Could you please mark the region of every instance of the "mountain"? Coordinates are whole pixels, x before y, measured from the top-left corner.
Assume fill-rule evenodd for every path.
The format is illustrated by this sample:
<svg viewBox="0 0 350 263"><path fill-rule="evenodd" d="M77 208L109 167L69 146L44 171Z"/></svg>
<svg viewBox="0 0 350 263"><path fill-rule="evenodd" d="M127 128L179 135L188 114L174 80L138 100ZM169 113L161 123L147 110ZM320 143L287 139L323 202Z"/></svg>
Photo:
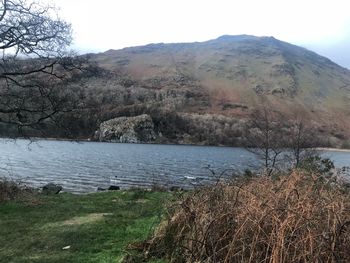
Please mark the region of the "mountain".
<svg viewBox="0 0 350 263"><path fill-rule="evenodd" d="M132 116L157 110L168 113L177 112L175 123L167 124L172 129L178 130L172 139L176 141L195 136L197 131L187 131L178 126L193 122L205 126L217 122L229 122L231 127L248 117L250 113L264 98L273 108L286 114L302 109L319 130L330 140L331 144L338 144L350 137L350 71L311 51L270 37L258 37L246 35L227 36L204 42L168 44L161 43L109 51L91 55L92 59L104 73L100 76L90 77L87 81L87 86L105 98L100 102L106 115L101 118L104 120L125 115ZM215 128L224 129L225 125L214 124L206 133L212 133ZM200 143L201 138L190 139L190 142ZM205 143L208 143L208 138L204 138Z"/></svg>
<svg viewBox="0 0 350 263"><path fill-rule="evenodd" d="M350 134L350 71L336 64L330 60L304 48L281 41L271 37L257 37L248 35L226 36L204 42L166 44L160 43L109 51L102 53L88 55L95 64L94 70L80 78L79 82L84 88L85 100L91 111L83 116L83 120L70 117L64 121L75 127L77 135L91 137L101 122L118 117L148 114L152 117L159 142L234 145L242 145L242 125L259 104L265 103L274 110L282 113L291 118L295 112L301 113L324 138L324 144L330 146L339 146L349 144Z"/></svg>
<svg viewBox="0 0 350 263"><path fill-rule="evenodd" d="M112 50L96 55L95 59L101 67L128 77L134 83L145 89L183 89L209 96L210 107L206 110L210 111L215 109L221 112L220 108L224 102L250 105L260 94L271 95L276 98L290 99L303 104L308 104L306 108L321 106L322 110L325 105L339 107L340 105L332 105L333 99L338 104L349 104L350 80L350 72L327 59L303 48L280 41L272 37L244 36L222 36L217 39L200 43L172 44L155 44L118 50ZM180 105L185 107L190 105Z"/></svg>

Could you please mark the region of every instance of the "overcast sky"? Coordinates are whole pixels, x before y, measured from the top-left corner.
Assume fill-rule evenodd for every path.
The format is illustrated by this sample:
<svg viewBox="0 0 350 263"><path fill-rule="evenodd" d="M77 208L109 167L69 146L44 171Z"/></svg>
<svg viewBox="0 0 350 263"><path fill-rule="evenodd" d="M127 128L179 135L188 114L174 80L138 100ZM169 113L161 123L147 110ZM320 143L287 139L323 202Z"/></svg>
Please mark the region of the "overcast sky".
<svg viewBox="0 0 350 263"><path fill-rule="evenodd" d="M350 68L350 0L227 0L46 0L52 2L60 8L59 13L61 17L72 23L74 34L74 48L82 52L98 52L132 46L154 43L186 42L203 41L215 38L225 34L249 34L259 36L271 36L295 44L303 46L329 58L345 67Z"/></svg>

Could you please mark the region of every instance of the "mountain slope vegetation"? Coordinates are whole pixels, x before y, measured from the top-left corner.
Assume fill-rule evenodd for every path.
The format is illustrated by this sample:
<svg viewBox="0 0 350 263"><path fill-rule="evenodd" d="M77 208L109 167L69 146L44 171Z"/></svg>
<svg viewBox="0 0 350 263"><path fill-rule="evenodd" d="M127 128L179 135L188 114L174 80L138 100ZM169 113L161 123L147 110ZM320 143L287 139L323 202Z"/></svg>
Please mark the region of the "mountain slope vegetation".
<svg viewBox="0 0 350 263"><path fill-rule="evenodd" d="M340 146L350 138L350 71L311 51L270 37L258 37L246 35L222 36L216 39L204 42L168 44L153 44L116 50L110 50L103 53L87 55L95 66L88 74L84 74L77 81L66 84L68 89L80 87L86 107L85 113L74 116L62 116L61 123L70 127L74 137L91 137L101 122L120 116L134 116L147 113L153 118L159 142L234 145L242 145L242 126L244 122L257 107L262 104L291 118L297 115L301 116L323 136L323 144L331 146Z"/></svg>

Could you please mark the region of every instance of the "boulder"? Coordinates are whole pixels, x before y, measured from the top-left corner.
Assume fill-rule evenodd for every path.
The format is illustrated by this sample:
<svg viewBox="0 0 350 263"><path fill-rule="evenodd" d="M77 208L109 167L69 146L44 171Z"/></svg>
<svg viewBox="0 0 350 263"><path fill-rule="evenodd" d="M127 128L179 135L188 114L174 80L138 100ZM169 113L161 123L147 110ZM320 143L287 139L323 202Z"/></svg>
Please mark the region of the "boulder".
<svg viewBox="0 0 350 263"><path fill-rule="evenodd" d="M120 190L120 187L118 186L113 185L109 186L108 190Z"/></svg>
<svg viewBox="0 0 350 263"><path fill-rule="evenodd" d="M120 117L109 120L102 123L101 124L98 131L96 131L95 135L95 139L101 141L113 142L128 143L145 143L154 141L156 137L154 130L154 124L151 117L147 114L143 114L138 116L132 117Z"/></svg>
<svg viewBox="0 0 350 263"><path fill-rule="evenodd" d="M42 187L42 193L47 195L56 194L57 194L63 189L62 186L52 183L48 183L48 184Z"/></svg>

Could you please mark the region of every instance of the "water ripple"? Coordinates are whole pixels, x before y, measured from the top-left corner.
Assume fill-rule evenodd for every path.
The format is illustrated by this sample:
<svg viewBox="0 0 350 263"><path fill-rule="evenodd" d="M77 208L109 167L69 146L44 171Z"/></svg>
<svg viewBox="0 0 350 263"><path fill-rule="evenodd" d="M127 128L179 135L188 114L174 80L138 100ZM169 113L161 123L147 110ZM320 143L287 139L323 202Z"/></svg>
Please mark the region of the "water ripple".
<svg viewBox="0 0 350 263"><path fill-rule="evenodd" d="M187 188L199 184L211 182L217 180L207 169L208 165L218 174L225 169L233 168L242 170L257 161L253 155L241 148L192 146L162 145L120 144L85 142L81 143L62 141L40 141L31 144L26 140L11 141L7 140L0 140L0 176L9 177L35 187L40 187L50 182L61 184L65 191L79 193L96 191L98 187L106 188L110 185L117 185L122 188L137 187L149 187L153 185L174 186ZM326 152L341 165L350 165L350 153L338 152Z"/></svg>

